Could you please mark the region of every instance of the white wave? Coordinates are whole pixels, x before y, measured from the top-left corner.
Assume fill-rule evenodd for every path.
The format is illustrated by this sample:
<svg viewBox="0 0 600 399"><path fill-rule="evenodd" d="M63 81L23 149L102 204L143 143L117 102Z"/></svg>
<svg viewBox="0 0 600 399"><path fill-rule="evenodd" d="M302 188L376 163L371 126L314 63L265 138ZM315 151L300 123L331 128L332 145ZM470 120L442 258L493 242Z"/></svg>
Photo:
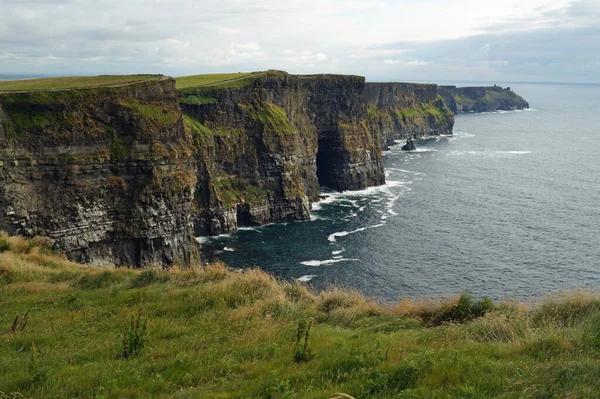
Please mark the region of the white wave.
<svg viewBox="0 0 600 399"><path fill-rule="evenodd" d="M426 148L418 148L412 152L437 152L437 150L436 149Z"/></svg>
<svg viewBox="0 0 600 399"><path fill-rule="evenodd" d="M496 151L496 153L503 154L529 154L532 152L530 151Z"/></svg>
<svg viewBox="0 0 600 399"><path fill-rule="evenodd" d="M308 266L316 267L324 265L332 264L341 262L350 261L359 261L359 259L355 259L337 258L339 259L318 260L314 260L299 262L302 264Z"/></svg>
<svg viewBox="0 0 600 399"><path fill-rule="evenodd" d="M198 243L203 244L209 242L211 237L204 236L200 236L195 238Z"/></svg>
<svg viewBox="0 0 600 399"><path fill-rule="evenodd" d="M239 227L238 230L243 231L253 231L258 233L262 233L257 227L245 226L241 227Z"/></svg>
<svg viewBox="0 0 600 399"><path fill-rule="evenodd" d="M344 249L340 250L332 251L332 255L338 255L344 252L346 250Z"/></svg>
<svg viewBox="0 0 600 399"><path fill-rule="evenodd" d="M235 249L230 247L224 247L224 251L231 252L235 252Z"/></svg>
<svg viewBox="0 0 600 399"><path fill-rule="evenodd" d="M347 231L337 232L333 233L328 236L328 240L332 243L336 242L336 238L338 237L342 237L359 232L366 231L364 230L371 229L381 227L385 225L385 222L376 225L368 226L360 228L357 229L349 232Z"/></svg>
<svg viewBox="0 0 600 399"><path fill-rule="evenodd" d="M363 212L366 208L366 206L361 206L358 211L359 212Z"/></svg>
<svg viewBox="0 0 600 399"><path fill-rule="evenodd" d="M337 232L333 233L328 236L328 241L333 242L331 243L336 242L336 238L339 237L348 236L346 235L351 234L347 231L343 231L341 232Z"/></svg>
<svg viewBox="0 0 600 399"><path fill-rule="evenodd" d="M318 215L312 212L311 211L310 219L311 221L322 220L329 220L328 218ZM314 212L314 209L313 210Z"/></svg>
<svg viewBox="0 0 600 399"><path fill-rule="evenodd" d="M344 257L341 255L336 255L338 256L333 256L333 259L340 259Z"/></svg>
<svg viewBox="0 0 600 399"><path fill-rule="evenodd" d="M302 282L307 282L311 281L314 277L318 277L315 275L305 275L296 279L297 281Z"/></svg>
<svg viewBox="0 0 600 399"><path fill-rule="evenodd" d="M417 175L415 176L422 175L424 174L420 172L418 172L410 171L405 169L397 168L387 168L387 170L400 172L408 174Z"/></svg>
<svg viewBox="0 0 600 399"><path fill-rule="evenodd" d="M529 108L525 108L527 109L523 109L523 111L534 112L538 111L536 110L538 109Z"/></svg>

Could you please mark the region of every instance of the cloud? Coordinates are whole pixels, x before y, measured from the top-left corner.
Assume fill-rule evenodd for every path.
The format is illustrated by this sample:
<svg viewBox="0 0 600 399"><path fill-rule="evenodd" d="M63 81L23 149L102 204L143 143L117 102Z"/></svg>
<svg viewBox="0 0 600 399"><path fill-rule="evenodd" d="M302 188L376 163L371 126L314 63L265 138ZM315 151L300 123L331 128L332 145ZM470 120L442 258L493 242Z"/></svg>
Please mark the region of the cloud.
<svg viewBox="0 0 600 399"><path fill-rule="evenodd" d="M228 70L238 71L277 68L299 73L316 71L363 74L369 77L382 77L401 69L406 79L488 78L563 80L572 76L583 80L600 81L598 68L600 12L600 3L596 0L508 0L494 3L471 0L374 1L370 0L297 0L282 2L277 0L127 0L0 0L0 73L128 73L159 72L176 75Z"/></svg>
<svg viewBox="0 0 600 399"><path fill-rule="evenodd" d="M381 62L384 64L391 65L395 65L416 66L423 66L431 64L431 62L421 61L417 60L407 61L398 60L390 59L386 59Z"/></svg>

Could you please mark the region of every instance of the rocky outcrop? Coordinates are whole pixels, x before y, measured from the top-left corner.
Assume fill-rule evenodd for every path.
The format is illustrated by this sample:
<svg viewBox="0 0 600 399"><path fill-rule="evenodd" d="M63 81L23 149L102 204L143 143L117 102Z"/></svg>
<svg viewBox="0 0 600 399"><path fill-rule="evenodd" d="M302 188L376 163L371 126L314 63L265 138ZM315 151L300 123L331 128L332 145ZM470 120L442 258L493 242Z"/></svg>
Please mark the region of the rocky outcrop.
<svg viewBox="0 0 600 399"><path fill-rule="evenodd" d="M161 78L123 86L74 90L0 94L0 229L27 236L44 235L54 239L56 249L66 252L69 258L76 261L101 265L120 265L160 267L177 263L187 264L193 261L197 253L197 245L191 233L192 201L196 185L196 168L191 160L192 146L184 128L173 79Z"/></svg>
<svg viewBox="0 0 600 399"><path fill-rule="evenodd" d="M412 151L416 150L416 147L412 138L408 138L406 141L406 142L401 148L401 150L406 151Z"/></svg>
<svg viewBox="0 0 600 399"><path fill-rule="evenodd" d="M445 104L443 100L437 93L437 84L388 83L366 83L366 94L368 106L368 116L367 123L370 129L380 137L383 148L395 144L396 140L403 140L414 137L422 137L452 134L454 119L453 113Z"/></svg>
<svg viewBox="0 0 600 399"><path fill-rule="evenodd" d="M310 219L310 202L318 200L321 185L338 190L354 190L385 183L384 173L381 161L381 147L377 133L368 128L364 78L356 76L324 75L298 76L276 71L271 71L225 84L180 90L181 105L187 128L193 136L196 150L195 155L198 173L195 203L195 229L198 234L219 234L234 230L239 226Z"/></svg>
<svg viewBox="0 0 600 399"><path fill-rule="evenodd" d="M525 109L529 108L529 104L523 98L512 91L510 87L504 88L495 85L487 87L470 87L438 86L438 93L444 100L447 106L456 114L471 112L489 112L499 110L510 110Z"/></svg>

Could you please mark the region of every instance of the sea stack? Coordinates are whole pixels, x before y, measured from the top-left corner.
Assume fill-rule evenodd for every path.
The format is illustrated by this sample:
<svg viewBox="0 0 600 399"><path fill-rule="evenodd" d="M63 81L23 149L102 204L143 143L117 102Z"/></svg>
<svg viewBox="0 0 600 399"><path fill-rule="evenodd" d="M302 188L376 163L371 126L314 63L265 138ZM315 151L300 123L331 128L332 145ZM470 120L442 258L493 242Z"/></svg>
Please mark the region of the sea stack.
<svg viewBox="0 0 600 399"><path fill-rule="evenodd" d="M416 150L416 147L415 147L413 138L410 138L410 137L406 140L406 144L401 148L401 150L406 151L412 151Z"/></svg>

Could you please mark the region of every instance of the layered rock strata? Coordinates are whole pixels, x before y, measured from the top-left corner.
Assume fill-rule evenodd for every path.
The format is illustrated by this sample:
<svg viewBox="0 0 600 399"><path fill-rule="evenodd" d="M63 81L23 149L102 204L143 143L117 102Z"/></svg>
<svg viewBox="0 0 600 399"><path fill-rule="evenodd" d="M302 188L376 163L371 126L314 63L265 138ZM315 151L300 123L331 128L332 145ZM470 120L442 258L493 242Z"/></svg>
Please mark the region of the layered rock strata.
<svg viewBox="0 0 600 399"><path fill-rule="evenodd" d="M193 148L184 128L173 79L161 78L155 80L121 86L74 90L0 94L0 229L12 234L48 236L54 240L56 249L66 252L69 258L76 261L100 265L125 265L141 267L160 267L177 263L188 264L196 257L197 247L191 231L192 201L196 185L196 169L191 157Z"/></svg>
<svg viewBox="0 0 600 399"><path fill-rule="evenodd" d="M411 138L452 134L454 119L452 111L445 105L444 101L438 94L436 84L388 83L366 83L366 96L368 107L368 114L367 123L370 129L378 135L384 148L395 143L396 141Z"/></svg>
<svg viewBox="0 0 600 399"><path fill-rule="evenodd" d="M196 149L195 156L198 169L195 223L197 234L220 234L234 230L239 226L310 219L310 202L318 199L321 185L338 190L354 190L384 183L385 177L381 160L381 146L377 133L368 128L364 77L329 75L299 76L272 71L228 84L180 90L181 106L187 127L194 139Z"/></svg>

